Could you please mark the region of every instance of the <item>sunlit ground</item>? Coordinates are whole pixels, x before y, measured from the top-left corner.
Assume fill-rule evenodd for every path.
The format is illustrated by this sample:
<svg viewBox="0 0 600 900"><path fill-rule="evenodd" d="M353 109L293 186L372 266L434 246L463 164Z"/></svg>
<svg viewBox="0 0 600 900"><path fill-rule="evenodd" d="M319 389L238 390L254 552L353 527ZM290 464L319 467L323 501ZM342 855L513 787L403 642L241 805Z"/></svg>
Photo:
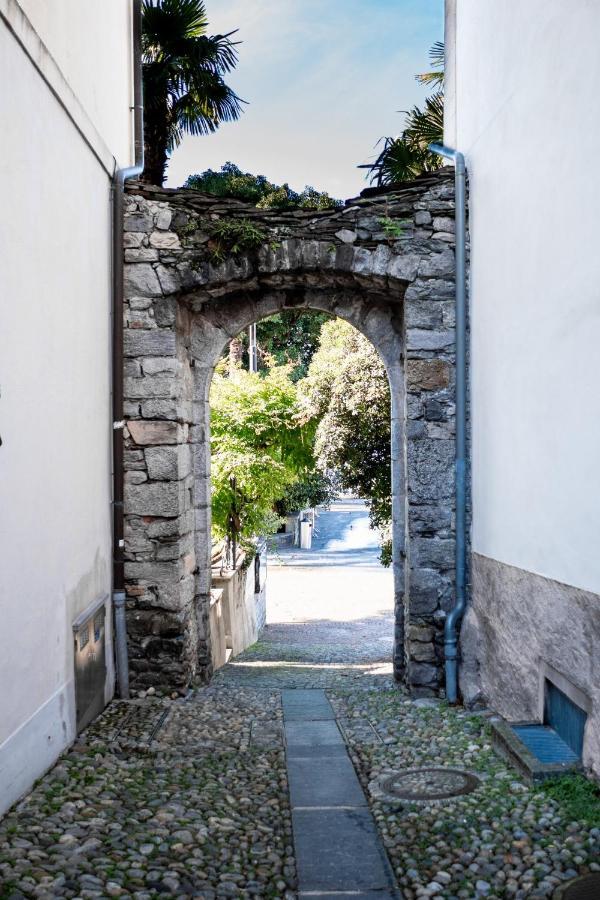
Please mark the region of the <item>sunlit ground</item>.
<svg viewBox="0 0 600 900"><path fill-rule="evenodd" d="M382 567L379 561L379 535L369 528L368 512L361 501L343 501L333 504L331 510L321 512L316 521L311 551L297 548L286 548L270 555L267 583L267 623L272 624L313 622L326 620L330 622L356 622L360 620L391 619L393 612L393 581L391 569Z"/></svg>

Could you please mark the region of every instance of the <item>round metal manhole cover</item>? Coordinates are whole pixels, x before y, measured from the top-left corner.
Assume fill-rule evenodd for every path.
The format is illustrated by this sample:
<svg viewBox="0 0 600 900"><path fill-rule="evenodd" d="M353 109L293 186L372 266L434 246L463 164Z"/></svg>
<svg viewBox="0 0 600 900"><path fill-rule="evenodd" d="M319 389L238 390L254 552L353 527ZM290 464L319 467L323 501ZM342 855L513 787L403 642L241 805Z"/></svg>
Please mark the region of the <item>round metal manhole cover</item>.
<svg viewBox="0 0 600 900"><path fill-rule="evenodd" d="M376 798L390 802L402 801L407 802L436 802L468 794L475 790L480 784L479 780L474 774L461 770L442 768L420 768L406 770L382 777L371 784L371 792Z"/></svg>
<svg viewBox="0 0 600 900"><path fill-rule="evenodd" d="M600 873L591 873L577 878L560 886L553 895L553 900L598 900L600 897Z"/></svg>

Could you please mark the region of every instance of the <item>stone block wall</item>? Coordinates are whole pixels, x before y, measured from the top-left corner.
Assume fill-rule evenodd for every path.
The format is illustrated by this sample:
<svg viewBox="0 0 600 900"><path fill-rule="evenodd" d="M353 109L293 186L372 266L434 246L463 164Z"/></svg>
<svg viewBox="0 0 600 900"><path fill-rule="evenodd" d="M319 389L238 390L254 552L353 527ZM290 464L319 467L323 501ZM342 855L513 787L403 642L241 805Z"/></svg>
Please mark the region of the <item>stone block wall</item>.
<svg viewBox="0 0 600 900"><path fill-rule="evenodd" d="M453 602L454 534L454 170L442 170L387 194L370 190L340 209L319 212L264 210L190 191L169 191L132 185L128 190L125 229L126 306L125 310L126 482L126 573L129 602L129 636L134 683L184 688L194 677L211 675L208 615L210 604L210 425L208 394L214 366L230 339L253 322L281 310L298 306L326 311L348 320L372 341L388 369L392 400L393 559L396 599L395 672L418 693L436 693L442 688L442 636L444 619ZM260 240L254 245L231 253L216 228L223 220L251 225ZM389 221L396 223L390 238Z"/></svg>

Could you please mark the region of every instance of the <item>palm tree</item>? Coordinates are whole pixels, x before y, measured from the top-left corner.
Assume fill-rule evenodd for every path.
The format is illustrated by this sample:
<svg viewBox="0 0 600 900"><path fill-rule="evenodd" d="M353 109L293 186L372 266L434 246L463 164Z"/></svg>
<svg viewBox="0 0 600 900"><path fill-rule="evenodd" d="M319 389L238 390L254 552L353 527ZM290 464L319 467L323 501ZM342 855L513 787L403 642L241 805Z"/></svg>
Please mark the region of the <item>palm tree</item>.
<svg viewBox="0 0 600 900"><path fill-rule="evenodd" d="M383 148L375 161L358 168L369 168L371 175L371 182L379 186L393 185L400 182L412 180L425 171L435 171L439 166L438 157L408 140L404 134L396 138L388 137L382 138Z"/></svg>
<svg viewBox="0 0 600 900"><path fill-rule="evenodd" d="M224 76L235 67L237 60L236 44L230 39L235 32L210 36L206 34L208 22L203 0L143 0L142 42L145 125L145 169L141 180L160 186L164 182L169 153L180 144L184 132L194 135L213 133L223 121L238 120L244 102L225 84Z"/></svg>
<svg viewBox="0 0 600 900"><path fill-rule="evenodd" d="M406 112L405 127L401 135L396 138L388 137L382 138L383 148L374 162L360 167L370 170L371 182L380 186L384 186L412 179L424 172L434 171L441 166L442 161L440 157L430 152L428 148L430 143L443 143L443 113L444 43L436 42L430 49L429 56L433 68L442 71L432 71L415 76L420 83L438 88L436 92L426 99L424 109L414 106L410 111Z"/></svg>

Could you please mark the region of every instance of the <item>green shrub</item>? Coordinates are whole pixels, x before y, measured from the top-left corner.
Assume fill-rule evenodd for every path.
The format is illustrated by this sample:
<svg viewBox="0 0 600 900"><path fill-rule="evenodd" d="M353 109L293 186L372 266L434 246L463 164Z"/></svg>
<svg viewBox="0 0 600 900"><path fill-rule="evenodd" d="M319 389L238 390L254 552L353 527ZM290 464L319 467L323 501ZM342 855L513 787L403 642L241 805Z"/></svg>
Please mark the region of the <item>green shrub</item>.
<svg viewBox="0 0 600 900"><path fill-rule="evenodd" d="M247 218L222 218L211 228L209 247L212 258L217 262L221 262L228 256L237 257L246 252L256 250L269 239L267 232Z"/></svg>
<svg viewBox="0 0 600 900"><path fill-rule="evenodd" d="M545 780L540 788L545 794L557 802L561 806L564 813L570 820L582 822L591 827L600 827L600 785L580 774L570 774Z"/></svg>

